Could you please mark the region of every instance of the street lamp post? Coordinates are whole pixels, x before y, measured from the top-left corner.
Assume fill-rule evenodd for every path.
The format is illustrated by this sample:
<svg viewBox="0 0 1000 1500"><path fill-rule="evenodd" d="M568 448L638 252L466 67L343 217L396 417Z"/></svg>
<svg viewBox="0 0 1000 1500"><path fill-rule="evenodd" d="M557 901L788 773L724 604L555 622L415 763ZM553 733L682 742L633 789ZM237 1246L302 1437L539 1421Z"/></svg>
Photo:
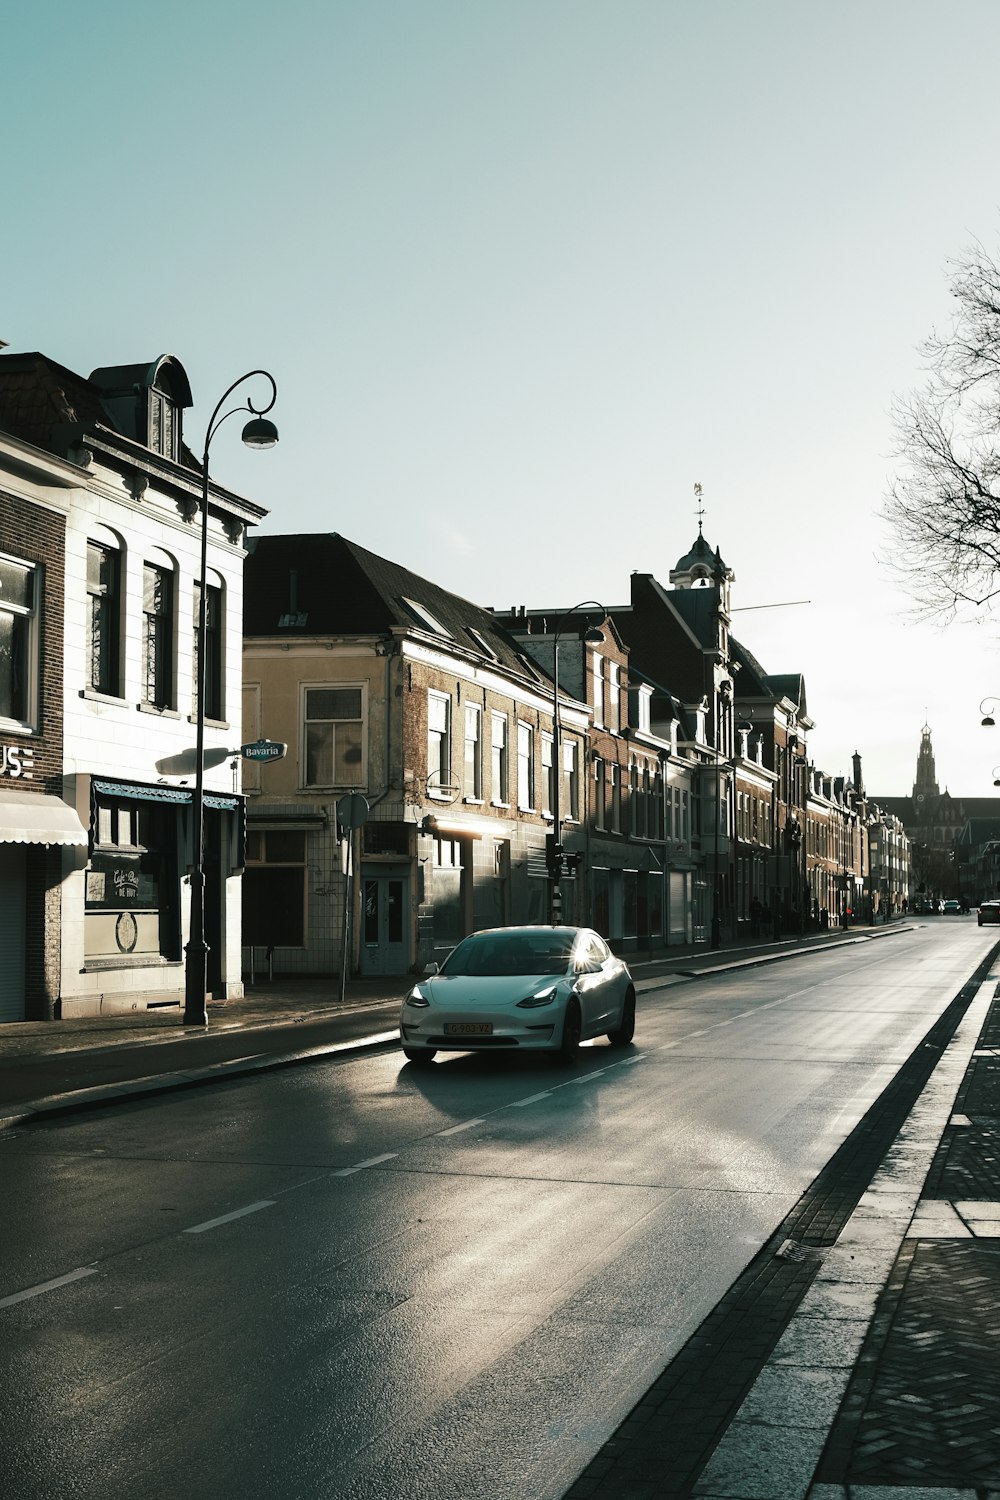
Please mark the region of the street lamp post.
<svg viewBox="0 0 1000 1500"><path fill-rule="evenodd" d="M242 440L246 446L257 449L273 448L278 439L277 427L264 415L274 407L277 396L276 383L268 371L258 369L247 373L230 385L217 404L207 427L203 453L202 476L200 568L196 674L196 762L192 809L193 863L191 877L191 903L189 941L186 949L184 1025L207 1026L207 967L208 947L205 941L205 903L204 766L207 600L207 558L209 491L209 450L216 431L227 418L239 411L248 411L252 418L244 426ZM271 397L267 404L258 408L249 400L220 415L221 409L234 390L246 381L261 375L270 383Z"/></svg>
<svg viewBox="0 0 1000 1500"><path fill-rule="evenodd" d="M566 621L580 609L595 607L605 616L607 612L599 602L591 599L583 601L567 611L559 618L553 637L553 772L552 807L553 818L552 853L550 868L550 921L555 926L562 920L562 891L563 857L561 845L561 721L559 699L558 653L560 636ZM604 643L604 634L597 626L590 626L582 636L585 644L597 645Z"/></svg>

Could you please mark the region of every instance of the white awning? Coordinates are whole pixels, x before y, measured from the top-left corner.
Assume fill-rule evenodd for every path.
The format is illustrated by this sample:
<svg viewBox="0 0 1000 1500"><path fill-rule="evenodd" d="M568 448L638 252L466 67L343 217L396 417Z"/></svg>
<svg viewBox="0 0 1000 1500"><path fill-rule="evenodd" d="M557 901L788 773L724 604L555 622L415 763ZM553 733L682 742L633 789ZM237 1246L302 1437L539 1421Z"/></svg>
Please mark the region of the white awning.
<svg viewBox="0 0 1000 1500"><path fill-rule="evenodd" d="M88 835L75 810L55 795L38 792L30 792L3 787L0 791L0 843L17 843L68 846L85 846L88 841Z"/></svg>

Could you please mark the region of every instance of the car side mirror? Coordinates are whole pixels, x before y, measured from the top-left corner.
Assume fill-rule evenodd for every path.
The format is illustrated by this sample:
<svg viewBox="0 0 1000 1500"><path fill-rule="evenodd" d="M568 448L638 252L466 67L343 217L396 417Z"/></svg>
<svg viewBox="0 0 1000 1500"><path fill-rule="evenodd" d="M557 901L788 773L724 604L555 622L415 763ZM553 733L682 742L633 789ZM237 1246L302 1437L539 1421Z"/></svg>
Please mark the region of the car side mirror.
<svg viewBox="0 0 1000 1500"><path fill-rule="evenodd" d="M440 970L439 964L436 962L432 962L424 966L422 972L425 977L431 977L438 974Z"/></svg>

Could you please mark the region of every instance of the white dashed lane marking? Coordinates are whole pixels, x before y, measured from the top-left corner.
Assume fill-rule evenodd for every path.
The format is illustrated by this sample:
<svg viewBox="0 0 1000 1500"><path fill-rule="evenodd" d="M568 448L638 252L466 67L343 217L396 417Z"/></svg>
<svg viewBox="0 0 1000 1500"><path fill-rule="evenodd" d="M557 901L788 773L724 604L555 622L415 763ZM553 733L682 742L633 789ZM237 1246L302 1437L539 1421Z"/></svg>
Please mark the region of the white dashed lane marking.
<svg viewBox="0 0 1000 1500"><path fill-rule="evenodd" d="M480 1117L469 1120L437 1132L435 1134L442 1137L454 1135L467 1130L479 1124L484 1123L484 1119Z"/></svg>
<svg viewBox="0 0 1000 1500"><path fill-rule="evenodd" d="M96 1274L96 1267L77 1269L64 1275L36 1285L16 1293L0 1298L0 1308L13 1305L40 1295L86 1277Z"/></svg>
<svg viewBox="0 0 1000 1500"><path fill-rule="evenodd" d="M275 1200L261 1200L195 1226L185 1229L182 1233L191 1234L198 1234L206 1232L227 1223L274 1205Z"/></svg>
<svg viewBox="0 0 1000 1500"><path fill-rule="evenodd" d="M383 1154L366 1160L349 1167L335 1171L332 1176L343 1177L397 1157L398 1153L393 1152Z"/></svg>

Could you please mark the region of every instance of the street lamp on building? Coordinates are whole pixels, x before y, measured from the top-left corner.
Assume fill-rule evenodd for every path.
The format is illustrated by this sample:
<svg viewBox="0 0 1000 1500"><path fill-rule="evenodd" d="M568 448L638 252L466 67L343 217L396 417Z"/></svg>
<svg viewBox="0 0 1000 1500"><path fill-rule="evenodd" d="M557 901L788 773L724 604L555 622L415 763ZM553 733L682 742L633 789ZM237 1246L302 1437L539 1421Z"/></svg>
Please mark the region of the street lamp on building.
<svg viewBox="0 0 1000 1500"><path fill-rule="evenodd" d="M992 712L996 709L998 700L994 698L987 697L980 703L980 711L984 716L981 721L981 727L994 727L996 722ZM990 705L989 710L986 705Z"/></svg>
<svg viewBox="0 0 1000 1500"><path fill-rule="evenodd" d="M585 600L566 611L559 619L553 637L553 692L552 803L553 823L550 868L550 920L554 926L562 920L562 896L561 885L564 865L561 843L561 775L562 765L558 659L559 641L567 620L581 609L597 608L605 618L607 611L597 600ZM603 631L596 626L589 626L583 636L583 643L591 645L602 645L605 639Z"/></svg>
<svg viewBox="0 0 1000 1500"><path fill-rule="evenodd" d="M192 811L193 857L191 879L190 933L186 952L184 1025L207 1025L207 967L208 947L205 941L204 741L205 733L207 601L207 562L209 487L209 449L215 434L224 420L240 411L250 412L251 418L243 427L242 440L246 446L256 449L272 448L278 441L277 427L265 416L275 405L277 389L274 379L267 371L258 369L247 373L231 384L216 405L206 430L202 467L201 529L196 674L196 761ZM250 400L221 414L222 407L238 386L259 376L270 383L271 397L265 406L258 407Z"/></svg>

